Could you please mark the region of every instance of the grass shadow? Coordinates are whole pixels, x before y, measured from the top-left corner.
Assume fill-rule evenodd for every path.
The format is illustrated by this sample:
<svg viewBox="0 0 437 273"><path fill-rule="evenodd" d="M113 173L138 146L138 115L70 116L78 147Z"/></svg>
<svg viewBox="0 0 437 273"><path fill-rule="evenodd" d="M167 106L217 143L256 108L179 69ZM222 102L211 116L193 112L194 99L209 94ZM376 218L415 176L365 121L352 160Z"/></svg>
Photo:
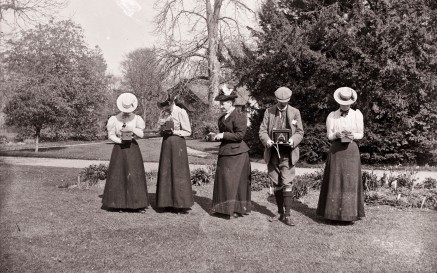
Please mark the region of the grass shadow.
<svg viewBox="0 0 437 273"><path fill-rule="evenodd" d="M316 209L312 208L298 200L294 199L293 199L291 207L291 210L295 211L309 218L315 222L318 223L322 223L327 224L327 221L321 217L316 214ZM268 201L276 206L276 201L274 197L275 196L271 196L267 198Z"/></svg>
<svg viewBox="0 0 437 273"><path fill-rule="evenodd" d="M196 203L198 203L201 208L206 212L211 215L215 217L227 219L227 215L216 214L212 214L211 207L212 209L212 199L210 198L194 195L194 199ZM257 203L258 202L251 201L252 205L252 211L256 211L269 217L276 215L265 206L264 206Z"/></svg>
<svg viewBox="0 0 437 273"><path fill-rule="evenodd" d="M64 146L65 147L40 147L38 148L38 152L55 151L64 150L68 148ZM12 150L10 151L19 152L35 152L35 149L33 148L27 148L23 149Z"/></svg>

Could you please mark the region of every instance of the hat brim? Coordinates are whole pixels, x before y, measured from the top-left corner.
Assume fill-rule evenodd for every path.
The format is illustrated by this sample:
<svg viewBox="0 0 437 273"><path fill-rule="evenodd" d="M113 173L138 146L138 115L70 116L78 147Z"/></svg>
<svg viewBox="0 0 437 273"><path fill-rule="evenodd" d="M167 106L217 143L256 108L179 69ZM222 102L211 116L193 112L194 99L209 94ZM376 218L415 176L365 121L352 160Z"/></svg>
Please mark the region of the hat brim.
<svg viewBox="0 0 437 273"><path fill-rule="evenodd" d="M135 95L134 95L130 93L122 93L117 99L116 105L117 103L117 108L122 112L126 113L130 113L136 110L136 109L138 105L138 101ZM134 98L133 105L133 106L128 108L124 107L123 106L122 101L125 96L131 96Z"/></svg>
<svg viewBox="0 0 437 273"><path fill-rule="evenodd" d="M291 98L292 97L290 97L286 99L278 99L276 96L276 100L279 102L289 102Z"/></svg>
<svg viewBox="0 0 437 273"><path fill-rule="evenodd" d="M352 90L353 96L354 99L350 99L346 101L347 100L343 100L340 98L340 94L341 88L338 88L334 93L334 95L333 95L336 102L341 105L350 105L356 102L357 98L357 92L351 88L350 89Z"/></svg>
<svg viewBox="0 0 437 273"><path fill-rule="evenodd" d="M233 100L239 97L237 96L239 95L232 94L228 96L224 95L220 95L216 96L214 100L217 101L226 101Z"/></svg>
<svg viewBox="0 0 437 273"><path fill-rule="evenodd" d="M167 100L163 102L157 102L157 106L160 108L162 108L170 105L171 104L169 100Z"/></svg>

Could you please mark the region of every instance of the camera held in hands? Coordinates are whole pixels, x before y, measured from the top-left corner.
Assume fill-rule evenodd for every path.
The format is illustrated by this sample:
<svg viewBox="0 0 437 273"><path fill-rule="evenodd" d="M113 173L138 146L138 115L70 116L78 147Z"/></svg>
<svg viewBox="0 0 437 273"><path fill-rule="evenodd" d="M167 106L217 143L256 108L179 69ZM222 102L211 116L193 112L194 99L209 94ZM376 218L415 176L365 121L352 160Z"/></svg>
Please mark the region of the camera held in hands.
<svg viewBox="0 0 437 273"><path fill-rule="evenodd" d="M161 124L160 132L162 136L169 136L173 134L174 127L174 123L173 120L167 120L162 126Z"/></svg>
<svg viewBox="0 0 437 273"><path fill-rule="evenodd" d="M132 140L133 136L133 132L124 128L119 132L121 133L121 137L122 143L130 143Z"/></svg>
<svg viewBox="0 0 437 273"><path fill-rule="evenodd" d="M343 136L344 135L341 139L342 144L343 143L347 143L352 142L353 139L352 134L351 132L347 131L342 131Z"/></svg>
<svg viewBox="0 0 437 273"><path fill-rule="evenodd" d="M272 140L273 140L275 144L288 144L288 141L290 137L290 130L288 129L275 129L275 127L272 131Z"/></svg>

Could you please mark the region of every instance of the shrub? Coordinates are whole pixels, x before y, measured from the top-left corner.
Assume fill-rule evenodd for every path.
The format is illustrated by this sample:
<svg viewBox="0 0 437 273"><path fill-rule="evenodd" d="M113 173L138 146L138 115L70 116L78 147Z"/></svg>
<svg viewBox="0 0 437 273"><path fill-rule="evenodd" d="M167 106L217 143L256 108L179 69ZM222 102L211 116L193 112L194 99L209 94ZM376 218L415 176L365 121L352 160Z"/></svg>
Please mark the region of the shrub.
<svg viewBox="0 0 437 273"><path fill-rule="evenodd" d="M377 175L372 172L363 171L362 174L362 179L363 187L364 191L372 191L376 190L380 185L381 187L381 180L378 179Z"/></svg>
<svg viewBox="0 0 437 273"><path fill-rule="evenodd" d="M300 159L310 164L314 163L318 163L326 161L328 150L329 152L330 143L326 136L326 126L323 124L315 124L317 125L307 126L304 128L304 132L305 136L299 146L301 154Z"/></svg>
<svg viewBox="0 0 437 273"><path fill-rule="evenodd" d="M298 199L306 195L309 189L312 189L320 187L323 171L319 171L296 176L293 182L292 190L292 194L294 198ZM253 170L251 174L252 181L251 182L251 191L259 191L263 189L271 187L271 182L268 176L268 172L262 172L257 170Z"/></svg>
<svg viewBox="0 0 437 273"><path fill-rule="evenodd" d="M208 165L206 169L202 168L198 168L191 171L191 181L192 185L200 186L204 184L208 184L214 181L216 169L216 165Z"/></svg>
<svg viewBox="0 0 437 273"><path fill-rule="evenodd" d="M0 145L5 144L9 143L8 142L8 138L6 136L2 135L0 135Z"/></svg>
<svg viewBox="0 0 437 273"><path fill-rule="evenodd" d="M267 172L263 172L258 170L252 170L251 173L251 190L254 191L260 191L263 189L268 188L271 186L271 182L269 177L268 176Z"/></svg>
<svg viewBox="0 0 437 273"><path fill-rule="evenodd" d="M91 186L95 185L100 180L105 180L107 176L108 169L108 165L104 164L98 164L100 165L93 164L89 166L82 169L80 173L80 182L85 182L88 187Z"/></svg>
<svg viewBox="0 0 437 273"><path fill-rule="evenodd" d="M158 171L156 170L153 170L149 171L145 171L146 182L149 186L149 184L153 184L157 182L157 175Z"/></svg>
<svg viewBox="0 0 437 273"><path fill-rule="evenodd" d="M393 189L389 188L380 188L375 191L368 191L364 193L365 203L369 205L388 205L401 208L427 208L437 210L437 190L416 190L412 191L409 189L404 187L402 188Z"/></svg>
<svg viewBox="0 0 437 273"><path fill-rule="evenodd" d="M293 182L292 187L292 194L294 198L298 199L304 196L308 193L308 189L309 189L308 185L313 183L314 182L312 176L310 175L304 174L306 175L296 176L296 177Z"/></svg>
<svg viewBox="0 0 437 273"><path fill-rule="evenodd" d="M416 188L421 189L421 188L428 189L437 189L437 180L433 178L429 177L427 177L422 183L416 184Z"/></svg>

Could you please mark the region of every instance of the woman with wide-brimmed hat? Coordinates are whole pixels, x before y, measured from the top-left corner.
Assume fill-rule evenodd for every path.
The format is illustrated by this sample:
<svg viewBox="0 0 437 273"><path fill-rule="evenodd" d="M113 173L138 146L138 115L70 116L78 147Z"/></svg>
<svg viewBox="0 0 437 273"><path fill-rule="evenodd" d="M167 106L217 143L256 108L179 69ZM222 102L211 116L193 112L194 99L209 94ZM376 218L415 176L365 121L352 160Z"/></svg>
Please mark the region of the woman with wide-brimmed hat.
<svg viewBox="0 0 437 273"><path fill-rule="evenodd" d="M158 123L161 134L163 138L162 142L157 182L156 195L156 207L166 209L178 213L187 213L194 203L193 196L185 137L191 136L191 127L189 118L186 110L176 105L177 96L171 96L169 93L166 100L158 103L158 107L161 108L161 112Z"/></svg>
<svg viewBox="0 0 437 273"><path fill-rule="evenodd" d="M144 119L132 112L137 108L138 102L136 96L130 93L122 93L117 100L117 107L121 112L115 116L111 116L107 122L108 138L115 143L112 152L104 191L102 200L104 209L118 209L116 210L132 209L144 212L144 210L149 204L144 165L142 155L134 136L143 137L143 130L145 127Z"/></svg>
<svg viewBox="0 0 437 273"><path fill-rule="evenodd" d="M334 99L340 105L339 109L330 113L327 118L326 122L328 139L332 141L325 168L317 210L317 214L327 219L337 221L355 221L365 216L364 207L363 187L362 183L360 154L356 140L362 139L364 130L363 117L362 113L357 109L351 109L350 106L357 101L357 92L349 87L340 87L334 93Z"/></svg>
<svg viewBox="0 0 437 273"><path fill-rule="evenodd" d="M243 140L247 127L247 116L235 109L234 103L237 96L236 92L225 84L220 87L220 93L214 100L220 102L220 108L223 114L219 117L218 122L219 133L215 137L215 139L221 141L219 152L215 177L212 205L212 212L227 215L231 218L239 217L249 213L251 210L251 170L248 153L249 148Z"/></svg>

